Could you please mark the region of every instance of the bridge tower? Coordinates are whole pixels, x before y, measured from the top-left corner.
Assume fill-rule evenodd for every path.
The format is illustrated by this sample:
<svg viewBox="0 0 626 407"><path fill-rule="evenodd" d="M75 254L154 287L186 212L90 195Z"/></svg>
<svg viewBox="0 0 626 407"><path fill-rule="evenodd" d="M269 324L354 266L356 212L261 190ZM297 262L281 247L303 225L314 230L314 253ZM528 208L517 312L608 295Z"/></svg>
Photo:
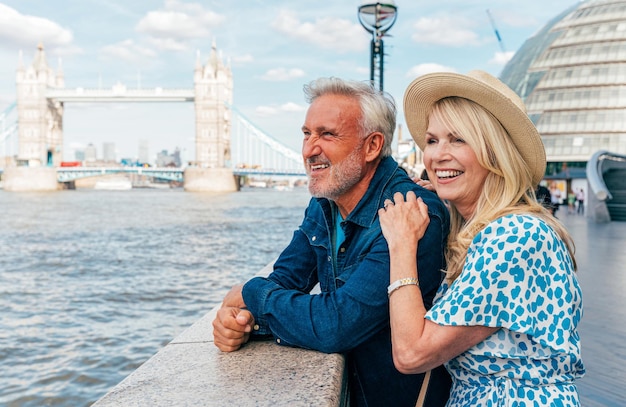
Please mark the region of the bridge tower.
<svg viewBox="0 0 626 407"><path fill-rule="evenodd" d="M49 191L58 189L55 166L59 166L62 159L62 151L63 129L62 123L63 105L46 97L47 89L64 88L64 77L60 68L56 74L47 64L43 45L39 44L32 66L24 67L21 53L18 67L16 73L16 90L17 94L16 103L18 118L18 152L15 165L6 168L3 175L4 185L4 191Z"/></svg>
<svg viewBox="0 0 626 407"><path fill-rule="evenodd" d="M196 165L205 168L219 168L227 166L230 160L231 120L229 107L232 103L233 82L231 69L218 58L215 41L213 44L206 66L201 64L199 52L197 58L194 76L195 110L196 124Z"/></svg>
<svg viewBox="0 0 626 407"><path fill-rule="evenodd" d="M216 44L214 40L207 64L202 65L198 52L194 76L194 95L196 130L195 149L195 162L185 170L185 190L192 191L233 191L238 188L230 165L231 155L231 108L233 96L233 81L231 68L218 57Z"/></svg>
<svg viewBox="0 0 626 407"><path fill-rule="evenodd" d="M64 77L60 66L56 73L48 66L43 45L39 44L33 63L25 69L20 53L20 59L16 74L16 83L18 123L18 165L34 167L43 166L59 166L62 160L63 132L63 103L46 98L47 89L64 88Z"/></svg>
<svg viewBox="0 0 626 407"><path fill-rule="evenodd" d="M7 167L3 174L4 189L18 191L54 190L58 188L56 170L62 160L63 138L63 100L78 100L75 93L66 94L63 72L60 67L57 72L48 66L43 46L39 44L32 66L24 67L21 54L16 74L18 126L18 152L15 166ZM185 92L193 95L185 95L185 101L193 100L195 104L196 136L196 160L184 171L184 190L224 192L237 190L237 183L231 167L231 112L233 84L232 70L218 58L216 45L214 41L207 63L203 66L198 57L194 73L194 89ZM81 89L80 96L108 101L114 97L120 97L120 89L113 88L107 98L100 94L89 95Z"/></svg>

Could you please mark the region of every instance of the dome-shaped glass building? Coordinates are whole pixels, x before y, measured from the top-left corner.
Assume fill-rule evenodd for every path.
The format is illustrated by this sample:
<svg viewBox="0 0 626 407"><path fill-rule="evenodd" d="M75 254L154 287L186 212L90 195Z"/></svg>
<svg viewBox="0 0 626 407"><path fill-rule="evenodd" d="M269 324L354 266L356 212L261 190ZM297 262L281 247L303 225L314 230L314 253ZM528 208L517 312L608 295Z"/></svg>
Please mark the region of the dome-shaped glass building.
<svg viewBox="0 0 626 407"><path fill-rule="evenodd" d="M530 117L538 128L544 143L548 160L547 178L573 179L585 177L585 164L597 150L607 150L626 155L626 1L604 0L592 0L577 3L553 19L535 35L527 40L504 68L499 77L521 96L525 102Z"/></svg>

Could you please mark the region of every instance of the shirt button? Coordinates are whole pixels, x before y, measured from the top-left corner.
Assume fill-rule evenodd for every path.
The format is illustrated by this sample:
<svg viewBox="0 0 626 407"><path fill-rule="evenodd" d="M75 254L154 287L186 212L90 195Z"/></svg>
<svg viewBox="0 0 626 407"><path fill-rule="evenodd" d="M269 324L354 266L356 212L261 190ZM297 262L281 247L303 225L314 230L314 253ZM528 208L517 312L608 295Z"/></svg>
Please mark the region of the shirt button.
<svg viewBox="0 0 626 407"><path fill-rule="evenodd" d="M313 236L312 239L312 241L316 241L316 236Z"/></svg>
<svg viewBox="0 0 626 407"><path fill-rule="evenodd" d="M279 337L277 340L276 338L276 341L279 345L281 342L280 338Z"/></svg>
<svg viewBox="0 0 626 407"><path fill-rule="evenodd" d="M342 253L346 251L346 248L345 247L341 247L340 249L340 253L341 251Z"/></svg>
<svg viewBox="0 0 626 407"><path fill-rule="evenodd" d="M259 325L257 324L256 323L253 327L254 330L257 331L260 329Z"/></svg>

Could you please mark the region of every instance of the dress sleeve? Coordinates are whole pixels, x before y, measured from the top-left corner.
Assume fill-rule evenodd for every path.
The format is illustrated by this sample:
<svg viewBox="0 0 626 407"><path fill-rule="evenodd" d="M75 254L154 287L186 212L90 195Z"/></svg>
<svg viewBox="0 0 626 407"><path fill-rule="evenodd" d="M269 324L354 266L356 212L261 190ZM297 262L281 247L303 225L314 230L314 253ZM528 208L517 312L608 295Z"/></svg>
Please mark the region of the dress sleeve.
<svg viewBox="0 0 626 407"><path fill-rule="evenodd" d="M509 215L491 223L477 235L470 246L462 273L450 286L425 317L440 325L503 327L511 331L529 335L544 346L548 346L556 351L567 350L572 335L577 335L575 329L582 313L580 288L576 280L571 259L564 243L546 223L532 216Z"/></svg>

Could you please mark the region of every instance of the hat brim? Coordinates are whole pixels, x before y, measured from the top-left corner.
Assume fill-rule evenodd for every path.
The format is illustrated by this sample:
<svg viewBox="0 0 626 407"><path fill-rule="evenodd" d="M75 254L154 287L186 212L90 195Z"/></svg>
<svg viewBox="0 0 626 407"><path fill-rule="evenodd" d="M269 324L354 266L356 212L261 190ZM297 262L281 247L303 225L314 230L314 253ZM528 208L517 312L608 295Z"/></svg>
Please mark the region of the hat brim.
<svg viewBox="0 0 626 407"><path fill-rule="evenodd" d="M420 149L425 150L425 137L428 124L428 117L434 103L443 98L456 96L468 99L480 105L496 117L510 136L512 141L531 171L533 185L537 185L545 175L546 163L545 149L538 131L524 110L520 109L511 99L496 87L505 87L508 91L513 92L498 80L493 78L497 83L495 87L481 80L468 75L444 72L423 75L412 81L405 92L404 99L404 112L406 124L411 135Z"/></svg>

